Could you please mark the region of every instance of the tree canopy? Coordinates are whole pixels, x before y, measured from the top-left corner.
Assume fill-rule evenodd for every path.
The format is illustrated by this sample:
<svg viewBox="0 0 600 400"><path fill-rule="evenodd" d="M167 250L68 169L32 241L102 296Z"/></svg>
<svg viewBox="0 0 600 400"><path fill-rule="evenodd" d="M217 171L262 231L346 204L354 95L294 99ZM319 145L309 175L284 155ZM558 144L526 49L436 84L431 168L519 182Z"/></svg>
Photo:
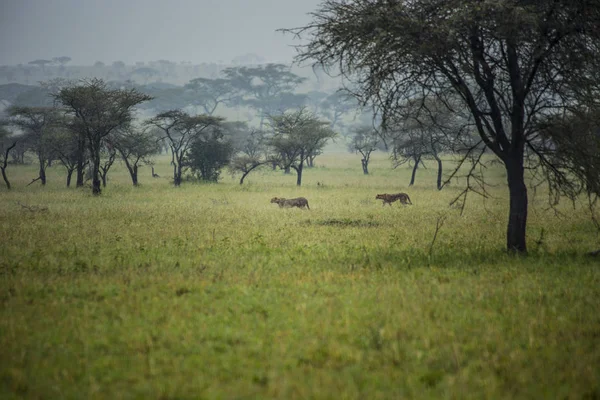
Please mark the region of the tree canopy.
<svg viewBox="0 0 600 400"><path fill-rule="evenodd" d="M79 84L64 87L54 95L57 100L73 118L71 128L86 138L92 161L92 192L98 196L101 192L100 183L100 154L102 147L102 140L117 129L128 125L133 119L133 111L138 104L153 98L134 89L112 89L101 79L82 80Z"/></svg>
<svg viewBox="0 0 600 400"><path fill-rule="evenodd" d="M532 164L552 165L552 161L539 152L539 139L536 121L542 117L561 114L569 108L578 107L584 100L597 106L600 64L600 0L543 0L539 1L511 0L488 1L470 0L359 0L353 1L325 0L312 15L312 21L307 26L287 31L308 39L308 44L299 46L298 62L314 61L330 72L334 69L352 82L354 95L364 104L371 103L383 118L383 123L400 111L415 97L434 97L447 104L450 98L458 98L471 115L479 140L497 156L506 167L510 204L506 244L509 252L526 253L526 229L528 202L524 171ZM467 154L479 151L479 142Z"/></svg>

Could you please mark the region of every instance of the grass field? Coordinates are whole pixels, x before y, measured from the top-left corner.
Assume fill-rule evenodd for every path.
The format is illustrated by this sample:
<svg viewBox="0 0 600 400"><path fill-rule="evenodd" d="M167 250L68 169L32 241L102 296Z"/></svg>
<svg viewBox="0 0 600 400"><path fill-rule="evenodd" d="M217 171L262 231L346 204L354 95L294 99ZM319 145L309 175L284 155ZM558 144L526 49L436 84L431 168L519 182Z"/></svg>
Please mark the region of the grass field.
<svg viewBox="0 0 600 400"><path fill-rule="evenodd" d="M305 171L302 188L295 187L295 177L267 170L250 174L243 186L226 174L220 184L170 186L168 158L159 158L155 168L162 178L153 180L147 167L141 170L141 187L132 188L125 168L117 164L101 197L92 197L90 189L65 189L63 167L51 167L48 187L26 186L36 175L34 165L7 169L14 191L0 190L0 398L79 399L198 399L280 399L521 398L600 399L600 264L583 253L599 248L597 233L582 205L563 203L559 217L546 208L546 196L530 193L528 258L504 255L507 197L502 169L489 169L492 199L469 197L463 216L447 205L461 190L460 182L437 192L433 168L419 170L415 187L407 187L410 169L392 170L384 154L378 154L370 167L372 175L362 176L358 155L327 154L317 159L317 167ZM382 207L376 193L407 191L415 206ZM312 211L279 208L268 201L273 197L307 197ZM430 250L438 217L447 218ZM19 203L48 209L36 212L23 208Z"/></svg>

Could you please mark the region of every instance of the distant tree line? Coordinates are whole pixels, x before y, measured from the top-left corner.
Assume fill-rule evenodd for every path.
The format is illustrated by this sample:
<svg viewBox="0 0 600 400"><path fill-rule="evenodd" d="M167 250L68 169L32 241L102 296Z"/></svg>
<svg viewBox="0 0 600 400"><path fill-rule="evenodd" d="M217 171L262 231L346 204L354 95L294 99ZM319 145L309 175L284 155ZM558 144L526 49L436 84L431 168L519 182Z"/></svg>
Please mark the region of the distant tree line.
<svg viewBox="0 0 600 400"><path fill-rule="evenodd" d="M203 114L191 114L181 109L169 109L143 121L136 120L135 111L142 104L154 99L136 88L117 88L99 78L75 82L54 80L42 86L52 101L43 106L9 106L0 131L0 165L6 186L11 188L6 171L11 154L14 162L23 162L25 151L35 155L39 175L33 178L30 184L38 181L45 186L47 182L46 170L56 161L66 169L66 185L70 186L75 173L75 186L80 187L91 179L92 194L99 195L107 183L108 173L116 160L121 159L128 171L134 186L139 184L138 170L142 165L153 165L152 157L166 147L171 152L174 186L181 186L185 171L190 171L190 176L205 181L218 181L222 169L229 165L231 171L246 172L239 165L244 156L261 165L268 163L287 172L293 169L297 172L297 184L301 185L303 167L317 156L330 138L335 136L329 122L320 120L311 112L296 103L296 111L276 111L263 105L270 104L264 92L278 96L282 91L283 84L268 83L250 83L246 78L244 91L236 89L237 101L252 101L257 110L261 110L267 123L263 129L250 129L246 122L229 122L212 114L214 107ZM295 85L299 79L286 75L287 85ZM206 97L215 93L208 90L202 90Z"/></svg>

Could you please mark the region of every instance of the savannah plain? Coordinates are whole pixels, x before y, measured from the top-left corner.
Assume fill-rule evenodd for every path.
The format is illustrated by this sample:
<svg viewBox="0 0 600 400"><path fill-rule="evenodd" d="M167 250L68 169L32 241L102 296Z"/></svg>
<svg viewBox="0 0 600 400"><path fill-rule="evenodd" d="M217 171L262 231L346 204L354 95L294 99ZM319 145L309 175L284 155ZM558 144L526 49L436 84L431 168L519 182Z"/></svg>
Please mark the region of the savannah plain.
<svg viewBox="0 0 600 400"><path fill-rule="evenodd" d="M173 188L168 156L157 157L155 171L162 177L153 179L147 166L140 171L140 187L132 187L125 167L116 162L101 196L93 197L89 189L66 188L64 170L59 164L48 169L48 186L27 185L36 174L35 165L8 167L13 190L0 190L0 397L6 399L149 399L247 399L330 399L525 398L600 399L600 261L584 254L599 247L597 232L584 203L561 202L557 213L549 207L544 189L529 190L528 257L511 257L504 252L508 204L506 179L500 166L490 165L486 172L491 198L469 195L463 214L447 205L465 186L459 179L441 191L435 189L435 168L418 169L416 184L409 188L410 168L392 169L386 154L375 153L368 177L362 174L359 155L332 152L317 158L315 168L305 170L302 188L295 187L295 176L265 169L251 173L242 186L224 170L220 184L185 183ZM311 210L281 209L268 201L273 197L307 197ZM383 206L375 194L408 192L414 206ZM446 217L432 245L437 222Z"/></svg>

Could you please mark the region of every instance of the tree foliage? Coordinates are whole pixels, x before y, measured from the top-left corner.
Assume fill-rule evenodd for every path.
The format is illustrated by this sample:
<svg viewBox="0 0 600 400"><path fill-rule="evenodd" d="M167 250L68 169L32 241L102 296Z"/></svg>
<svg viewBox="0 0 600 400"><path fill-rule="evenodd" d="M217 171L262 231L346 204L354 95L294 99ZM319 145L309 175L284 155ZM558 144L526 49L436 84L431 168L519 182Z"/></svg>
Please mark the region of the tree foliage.
<svg viewBox="0 0 600 400"><path fill-rule="evenodd" d="M222 168L228 165L231 159L234 150L231 142L223 139L217 136L212 136L207 138L198 138L193 142L188 155L185 160L186 164L191 170L200 180L208 182L218 182Z"/></svg>
<svg viewBox="0 0 600 400"><path fill-rule="evenodd" d="M184 89L192 94L190 97L192 104L203 108L204 112L209 115L212 115L220 104L229 102L234 96L235 90L230 80L221 78L216 79L204 78L197 78L192 80L184 86Z"/></svg>

